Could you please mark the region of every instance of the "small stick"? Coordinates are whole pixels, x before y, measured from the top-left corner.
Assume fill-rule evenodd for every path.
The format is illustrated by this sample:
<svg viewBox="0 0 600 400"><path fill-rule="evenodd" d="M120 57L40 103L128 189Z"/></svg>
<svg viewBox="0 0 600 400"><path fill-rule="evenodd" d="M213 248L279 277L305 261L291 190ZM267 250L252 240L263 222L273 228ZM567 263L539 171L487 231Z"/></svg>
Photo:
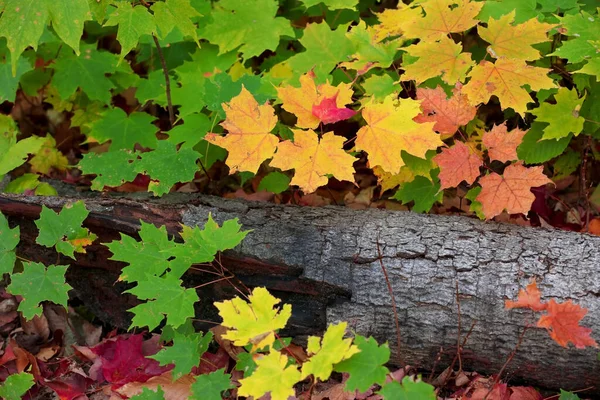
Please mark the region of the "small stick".
<svg viewBox="0 0 600 400"><path fill-rule="evenodd" d="M171 96L171 91L170 78L169 76L165 58L160 44L156 35L152 34L152 35L157 51L161 64L165 78L166 86L166 92L167 104L169 115L170 125L171 129L175 123L175 118L173 106Z"/></svg>

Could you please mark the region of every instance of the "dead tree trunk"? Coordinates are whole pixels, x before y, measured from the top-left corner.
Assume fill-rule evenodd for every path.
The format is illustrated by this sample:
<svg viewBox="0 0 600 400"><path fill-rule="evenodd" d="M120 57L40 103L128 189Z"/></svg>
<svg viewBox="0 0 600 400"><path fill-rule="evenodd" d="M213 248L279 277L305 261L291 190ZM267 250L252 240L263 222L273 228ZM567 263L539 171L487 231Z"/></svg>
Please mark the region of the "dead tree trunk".
<svg viewBox="0 0 600 400"><path fill-rule="evenodd" d="M390 342L393 353L396 346L396 332L390 297L378 255L378 243L397 303L401 334L400 354L407 363L430 369L443 348L438 369L444 368L455 354L458 334L463 338L473 328L462 354L462 367L492 374L499 371L526 326L534 326L538 316L526 311L504 309L504 299L516 299L518 290L535 277L544 297L564 301L571 299L589 310L582 324L593 329L593 336L600 341L600 238L571 232L489 223L463 217L430 215L378 210L357 211L339 207L305 208L176 194L161 199L85 198L86 206L91 212L85 224L105 242L117 238L117 232L135 234L139 219L167 226L171 233L177 233L179 223L203 226L209 212L219 222L238 217L244 229L253 230L239 247L226 254L225 262L246 285L265 286L293 306L292 334L310 334L324 329L327 323L345 320L359 333ZM593 386L596 393L600 393L600 363L595 349L562 348L551 340L544 330L532 328L526 334L519 350L503 377L552 389L562 388L570 390ZM73 263L70 278L78 296L112 324L127 325L128 317L124 310L135 303L131 297L123 298L112 285L122 264L105 260L111 255L105 247L96 245ZM37 218L40 204L58 208L71 198L0 196L0 210L22 229L21 251L36 260L56 261L56 254L33 244L36 230L31 220ZM214 317L211 301L235 294L225 283L203 291L199 318L208 319ZM460 304L460 333L457 306L457 285ZM98 267L107 270L98 275Z"/></svg>

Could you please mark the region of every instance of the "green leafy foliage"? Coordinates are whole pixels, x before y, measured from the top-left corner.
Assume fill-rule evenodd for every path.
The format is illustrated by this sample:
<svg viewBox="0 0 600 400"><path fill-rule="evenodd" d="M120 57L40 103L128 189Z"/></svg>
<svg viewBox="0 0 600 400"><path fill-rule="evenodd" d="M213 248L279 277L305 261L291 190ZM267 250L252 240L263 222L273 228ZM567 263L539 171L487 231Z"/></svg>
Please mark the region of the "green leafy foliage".
<svg viewBox="0 0 600 400"><path fill-rule="evenodd" d="M161 385L159 385L156 390L152 390L146 387L143 388L141 393L132 397L131 396L131 400L164 400L164 392L160 386Z"/></svg>
<svg viewBox="0 0 600 400"><path fill-rule="evenodd" d="M366 391L375 383L382 385L389 371L384 365L389 359L391 353L387 344L379 346L373 337L367 338L357 334L354 342L360 351L348 359L342 361L335 365L334 370L340 372L348 372L351 376L346 382L346 390L351 391L357 390L362 393Z"/></svg>
<svg viewBox="0 0 600 400"><path fill-rule="evenodd" d="M437 398L434 387L421 381L415 381L408 376L403 377L401 385L399 382L395 381L383 385L381 390L378 393L382 395L387 400L409 400L413 399L426 400L436 400Z"/></svg>
<svg viewBox="0 0 600 400"><path fill-rule="evenodd" d="M9 375L4 382L0 387L0 397L6 400L21 400L26 393L34 384L34 378L32 374L22 372L17 374Z"/></svg>
<svg viewBox="0 0 600 400"><path fill-rule="evenodd" d="M5 216L0 212L0 236L2 239L0 242L0 274L11 273L13 269L16 258L15 249L20 240L20 229L18 226L11 229Z"/></svg>
<svg viewBox="0 0 600 400"><path fill-rule="evenodd" d="M231 378L230 374L225 373L224 369L220 369L210 373L197 376L195 381L192 385L192 399L197 400L218 400L222 399L222 392L232 387Z"/></svg>
<svg viewBox="0 0 600 400"><path fill-rule="evenodd" d="M97 121L93 124L88 139L96 141L100 143L111 141L111 150L124 149L132 149L137 142L142 146L154 149L157 145L156 133L158 129L152 123L156 118L146 113L137 112L127 115L121 108L113 108L108 111Z"/></svg>
<svg viewBox="0 0 600 400"><path fill-rule="evenodd" d="M74 259L74 252L85 253L84 247L90 244L96 239L96 235L92 233L86 228L81 227L82 222L87 218L88 212L82 200L74 203L66 205L58 214L43 205L40 218L34 222L40 231L35 243L48 247L55 247L58 252L68 256Z"/></svg>
<svg viewBox="0 0 600 400"><path fill-rule="evenodd" d="M175 331L172 346L164 348L156 354L150 357L158 361L162 365L174 364L173 374L176 380L182 375L190 372L194 366L198 366L201 357L208 348L208 346L212 339L212 333L208 333L204 335L199 333L183 334ZM206 383L210 384L210 380Z"/></svg>
<svg viewBox="0 0 600 400"><path fill-rule="evenodd" d="M134 168L134 163L136 156L130 150L123 149L109 151L104 153L91 153L85 154L78 164L84 174L97 175L92 181L91 190L101 190L105 187L115 187L127 182L133 181L138 174Z"/></svg>
<svg viewBox="0 0 600 400"><path fill-rule="evenodd" d="M41 315L43 310L39 303L46 301L50 301L63 306L67 308L68 292L72 287L65 282L65 273L68 266L64 265L51 265L47 267L40 263L33 262L23 263L23 273L16 273L11 275L11 283L6 289L9 293L22 296L23 298L19 305L18 309L26 319L31 319L37 315Z"/></svg>
<svg viewBox="0 0 600 400"><path fill-rule="evenodd" d="M130 1L115 1L116 10L111 13L104 26L118 26L117 39L121 46L121 60L137 45L139 40L142 35L156 33L156 24L153 15L142 5L137 5L133 6Z"/></svg>

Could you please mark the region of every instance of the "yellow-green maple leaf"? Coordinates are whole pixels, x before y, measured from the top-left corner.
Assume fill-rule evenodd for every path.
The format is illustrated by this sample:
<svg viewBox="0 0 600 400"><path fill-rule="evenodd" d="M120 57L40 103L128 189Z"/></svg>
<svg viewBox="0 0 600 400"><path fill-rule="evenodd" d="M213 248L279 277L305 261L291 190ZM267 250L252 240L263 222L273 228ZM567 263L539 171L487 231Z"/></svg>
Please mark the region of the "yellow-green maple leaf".
<svg viewBox="0 0 600 400"><path fill-rule="evenodd" d="M296 365L288 365L288 357L273 349L269 354L263 356L256 360L256 369L249 377L240 380L241 385L238 390L238 395L243 396L252 396L256 399L261 398L265 393L270 393L272 400L286 400L295 394L293 386L302 379L301 374Z"/></svg>
<svg viewBox="0 0 600 400"><path fill-rule="evenodd" d="M425 2L420 2L425 15L418 18L397 21L399 24L405 38L418 38L424 42L431 42L436 41L451 33L461 33L471 28L479 22L476 18L485 2L473 2L469 0L429 0Z"/></svg>
<svg viewBox="0 0 600 400"><path fill-rule="evenodd" d="M270 133L275 126L277 122L273 107L268 104L260 105L246 88L242 86L241 93L228 103L222 103L227 117L221 124L228 132L224 137L214 133L208 133L204 138L209 142L227 150L229 154L226 162L230 169L230 174L239 171L248 171L256 173L262 162L267 159L273 157L278 141L278 137Z"/></svg>
<svg viewBox="0 0 600 400"><path fill-rule="evenodd" d="M69 164L67 159L56 147L56 141L51 135L47 135L43 146L29 162L31 164L33 172L38 172L44 174L48 174L53 167L60 171L64 171Z"/></svg>
<svg viewBox="0 0 600 400"><path fill-rule="evenodd" d="M462 93L468 96L470 103L474 105L487 102L492 95L496 95L500 101L502 109L511 108L517 113L523 115L527 110L527 104L533 101L528 91L522 87L528 84L531 90L549 89L556 86L552 79L547 76L548 69L530 66L521 60L500 58L494 63L484 60L474 67L469 75L471 79L462 89Z"/></svg>
<svg viewBox="0 0 600 400"><path fill-rule="evenodd" d="M275 339L274 332L284 327L291 315L291 305L285 304L281 310L273 308L281 301L273 296L264 288L258 287L253 290L248 302L238 297L226 301L214 303L215 307L219 310L219 314L223 319L222 325L231 329L222 337L232 341L237 346L244 346L250 343L253 344L253 349L260 349L271 345Z"/></svg>
<svg viewBox="0 0 600 400"><path fill-rule="evenodd" d="M317 134L312 130L305 131L301 130L294 130L294 142L286 141L279 143L277 152L270 163L271 166L284 170L295 169L295 173L291 185L298 185L306 194L315 192L317 188L328 183L328 175L332 175L338 179L354 182L354 173L353 162L357 160L343 150L344 137L337 136L332 132L325 133L319 141Z"/></svg>
<svg viewBox="0 0 600 400"><path fill-rule="evenodd" d="M441 76L442 80L451 85L455 85L459 81L464 81L467 73L470 68L475 65L471 57L471 53L462 53L462 45L454 42L453 40L447 37L442 37L439 42L421 42L406 48L407 53L419 59L411 64L403 66L404 72L401 80L415 80L418 84L436 76Z"/></svg>
<svg viewBox="0 0 600 400"><path fill-rule="evenodd" d="M426 151L436 149L443 144L438 134L433 131L434 122L418 123L412 119L421 113L420 102L412 99L402 99L398 105L393 97L389 97L382 103L376 103L372 101L363 108L362 114L367 124L357 132L356 148L367 152L370 167L380 166L384 171L395 174L399 173L404 163L401 157L402 149L415 156L425 158Z"/></svg>
<svg viewBox="0 0 600 400"><path fill-rule="evenodd" d="M338 324L329 326L323 337L312 336L308 338L307 351L311 357L302 365L302 373L304 378L311 374L322 381L328 380L333 370L333 365L338 363L361 351L356 346L352 344L352 338L343 338L347 325L346 321Z"/></svg>
<svg viewBox="0 0 600 400"><path fill-rule="evenodd" d="M310 72L300 77L300 87L298 88L289 85L277 88L278 97L281 99L283 108L287 111L296 115L297 119L296 127L314 129L318 127L320 120L317 116L313 114L313 106L318 105L325 97L330 98L336 96L336 104L338 108L344 108L346 104L351 103L353 92L350 83L333 86L328 83L316 85L314 72Z"/></svg>
<svg viewBox="0 0 600 400"><path fill-rule="evenodd" d="M374 33L373 37L374 41L378 42L391 37L397 36L402 34L402 23L400 22L414 20L422 17L422 12L421 8L412 8L400 2L397 9L386 9L381 13L376 14L377 18L381 22L373 27Z"/></svg>
<svg viewBox="0 0 600 400"><path fill-rule="evenodd" d="M503 57L518 59L528 61L536 60L540 58L540 52L531 45L543 42L548 41L547 32L555 26L555 24L541 23L535 17L521 24L513 25L515 14L515 9L511 12L501 17L497 20L490 17L487 28L478 26L478 32L481 38L489 43L488 53L496 58Z"/></svg>

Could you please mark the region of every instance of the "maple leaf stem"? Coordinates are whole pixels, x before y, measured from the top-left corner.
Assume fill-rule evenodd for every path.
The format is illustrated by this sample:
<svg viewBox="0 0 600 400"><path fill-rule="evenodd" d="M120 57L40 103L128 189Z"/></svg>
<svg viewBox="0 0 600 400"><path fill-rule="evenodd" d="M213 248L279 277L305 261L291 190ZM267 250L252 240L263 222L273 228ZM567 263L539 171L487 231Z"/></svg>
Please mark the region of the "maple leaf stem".
<svg viewBox="0 0 600 400"><path fill-rule="evenodd" d="M175 118L173 106L171 96L171 90L170 79L164 55L158 39L154 33L152 35L157 51L165 78L166 90L167 105L169 116L170 124L170 128L172 128L175 122ZM141 1L144 3L146 1ZM147 4L144 5L148 6Z"/></svg>

